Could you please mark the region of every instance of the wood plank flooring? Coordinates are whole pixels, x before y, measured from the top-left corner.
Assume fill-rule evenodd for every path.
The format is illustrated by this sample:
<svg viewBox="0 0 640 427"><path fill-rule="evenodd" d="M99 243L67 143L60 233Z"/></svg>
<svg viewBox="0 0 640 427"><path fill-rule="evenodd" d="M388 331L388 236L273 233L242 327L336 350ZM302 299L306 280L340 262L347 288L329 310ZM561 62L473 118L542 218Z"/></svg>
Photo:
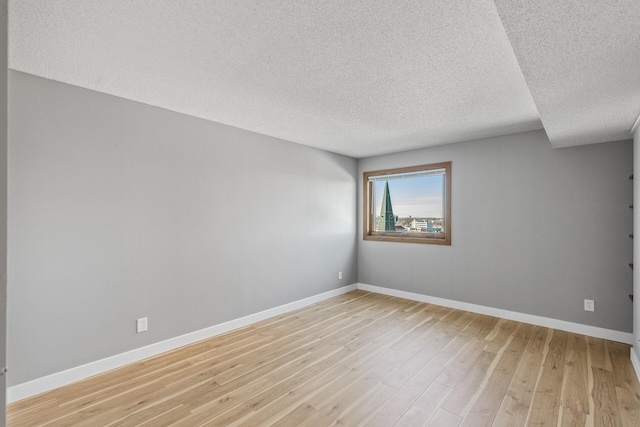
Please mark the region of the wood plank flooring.
<svg viewBox="0 0 640 427"><path fill-rule="evenodd" d="M629 345L357 290L259 323L12 404L8 408L9 426L333 426L527 426L640 426L640 386L629 358Z"/></svg>

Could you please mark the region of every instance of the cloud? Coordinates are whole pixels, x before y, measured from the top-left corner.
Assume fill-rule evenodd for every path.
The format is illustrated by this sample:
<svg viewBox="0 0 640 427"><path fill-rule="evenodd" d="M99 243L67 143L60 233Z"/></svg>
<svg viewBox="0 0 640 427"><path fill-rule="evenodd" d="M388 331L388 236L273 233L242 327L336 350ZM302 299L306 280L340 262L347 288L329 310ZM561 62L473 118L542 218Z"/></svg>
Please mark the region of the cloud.
<svg viewBox="0 0 640 427"><path fill-rule="evenodd" d="M406 217L410 216L415 217L443 217L443 209L441 196L421 196L417 197L403 198L395 202L392 197L394 215L401 217Z"/></svg>

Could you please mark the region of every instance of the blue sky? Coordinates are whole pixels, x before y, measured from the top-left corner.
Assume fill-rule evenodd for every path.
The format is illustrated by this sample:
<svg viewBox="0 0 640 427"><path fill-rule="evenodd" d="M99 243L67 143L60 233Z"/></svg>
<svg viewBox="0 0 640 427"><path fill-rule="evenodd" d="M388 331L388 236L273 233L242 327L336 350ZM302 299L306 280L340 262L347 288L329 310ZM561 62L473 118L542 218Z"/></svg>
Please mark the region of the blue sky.
<svg viewBox="0 0 640 427"><path fill-rule="evenodd" d="M394 215L401 217L442 217L442 190L444 176L433 176L416 178L389 180L389 187ZM374 182L376 199L375 210L375 214L379 215L382 198L385 182Z"/></svg>

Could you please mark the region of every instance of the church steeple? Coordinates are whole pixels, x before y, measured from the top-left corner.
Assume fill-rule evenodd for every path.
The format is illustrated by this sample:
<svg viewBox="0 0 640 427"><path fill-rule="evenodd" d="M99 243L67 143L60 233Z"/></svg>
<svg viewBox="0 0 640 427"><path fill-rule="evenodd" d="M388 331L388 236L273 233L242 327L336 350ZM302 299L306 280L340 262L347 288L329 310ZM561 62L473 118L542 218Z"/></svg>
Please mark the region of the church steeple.
<svg viewBox="0 0 640 427"><path fill-rule="evenodd" d="M380 215L377 221L377 231L395 231L395 224L396 220L393 211L391 199L389 190L388 181L385 184L382 200L381 206Z"/></svg>

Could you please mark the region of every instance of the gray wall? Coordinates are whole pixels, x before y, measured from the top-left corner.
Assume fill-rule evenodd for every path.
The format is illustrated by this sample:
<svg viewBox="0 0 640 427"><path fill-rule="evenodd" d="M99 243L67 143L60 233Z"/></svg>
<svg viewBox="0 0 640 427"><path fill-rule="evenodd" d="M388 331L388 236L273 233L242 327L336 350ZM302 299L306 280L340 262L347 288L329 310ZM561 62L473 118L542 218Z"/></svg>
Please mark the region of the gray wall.
<svg viewBox="0 0 640 427"><path fill-rule="evenodd" d="M349 158L13 71L10 75L9 196L9 298L8 339L9 385L13 385L314 295L356 282L356 205L357 161ZM149 317L149 332L135 335L135 318ZM338 270L345 274L339 282Z"/></svg>
<svg viewBox="0 0 640 427"><path fill-rule="evenodd" d="M0 0L0 370L6 366L6 332L7 278L7 126L8 119L7 110L8 97L7 91L7 0ZM0 425L5 425L6 417L6 376L2 375L0 379Z"/></svg>
<svg viewBox="0 0 640 427"><path fill-rule="evenodd" d="M640 204L640 126L634 133L634 201L635 210L633 210L634 222L634 247L633 251L634 265L636 268L640 268L640 206L635 206ZM633 293L635 296L633 306L634 306L633 315L634 350L639 361L640 359L640 277L637 273L633 275ZM637 372L637 373L640 378L640 372Z"/></svg>
<svg viewBox="0 0 640 427"><path fill-rule="evenodd" d="M633 183L628 178L633 169L632 141L625 141L553 150L543 130L363 159L359 163L359 172L452 160L452 246L381 242L358 240L358 281L363 283L616 330L630 332L632 328L632 304L628 297L632 287L632 272L628 266L632 259L632 213L630 209ZM584 298L595 299L596 311L592 313L583 311ZM358 206L362 212L362 191L360 187Z"/></svg>

